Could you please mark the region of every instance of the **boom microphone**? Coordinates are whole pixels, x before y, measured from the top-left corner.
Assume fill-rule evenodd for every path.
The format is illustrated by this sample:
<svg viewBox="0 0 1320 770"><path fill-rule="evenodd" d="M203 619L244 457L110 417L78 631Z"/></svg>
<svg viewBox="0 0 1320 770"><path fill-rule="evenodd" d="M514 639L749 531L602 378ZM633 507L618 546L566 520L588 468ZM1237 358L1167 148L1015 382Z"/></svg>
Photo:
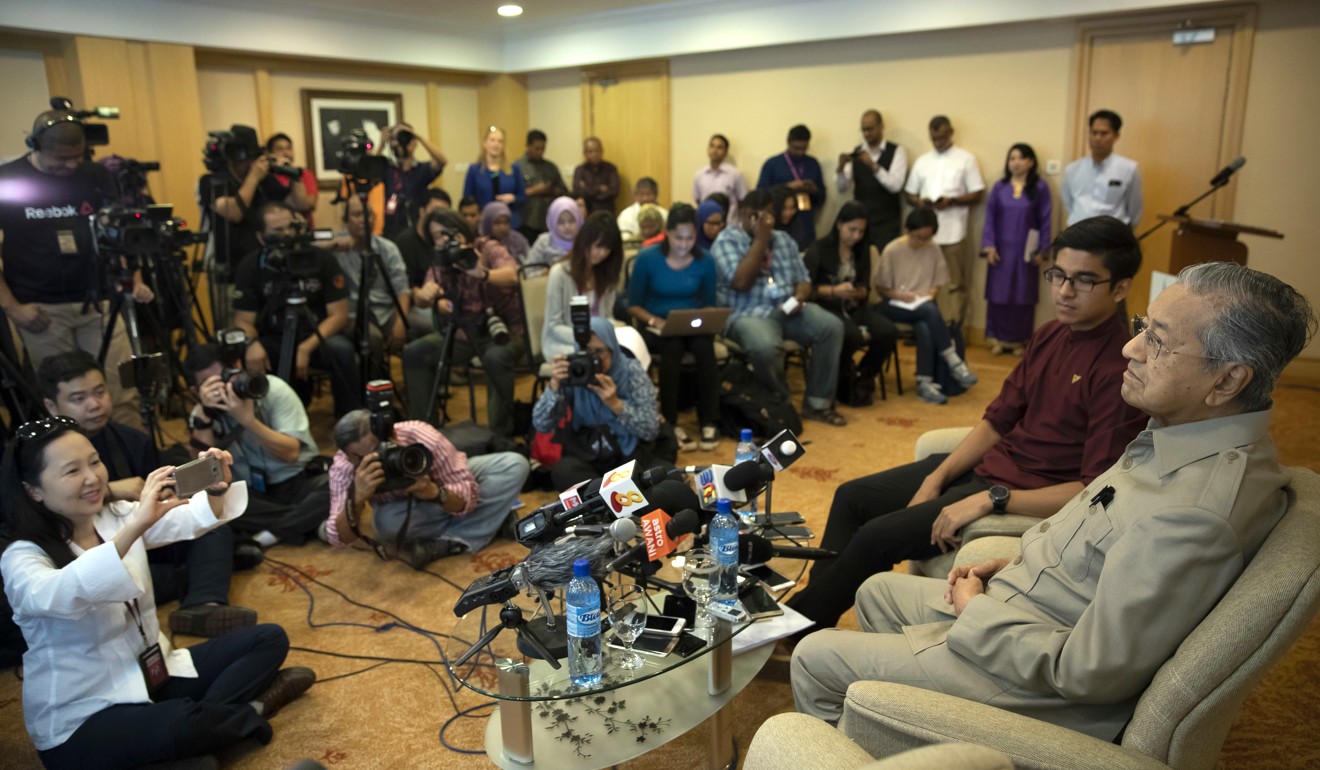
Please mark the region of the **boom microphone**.
<svg viewBox="0 0 1320 770"><path fill-rule="evenodd" d="M793 546L780 546L765 538L754 534L742 534L739 538L739 560L741 564L756 565L763 564L771 558L778 557L812 560L838 557L838 552L822 548Z"/></svg>
<svg viewBox="0 0 1320 770"><path fill-rule="evenodd" d="M1235 172L1239 170L1246 162L1245 157L1239 156L1215 175L1210 182L1210 186L1214 187L1218 187L1226 184Z"/></svg>
<svg viewBox="0 0 1320 770"><path fill-rule="evenodd" d="M540 594L566 585L573 578L573 562L579 558L589 559L594 574L605 574L602 565L611 553L615 540L611 537L570 538L541 548L531 553L521 562L476 579L468 586L454 606L455 615L460 617L483 605L502 603L525 591L535 590Z"/></svg>

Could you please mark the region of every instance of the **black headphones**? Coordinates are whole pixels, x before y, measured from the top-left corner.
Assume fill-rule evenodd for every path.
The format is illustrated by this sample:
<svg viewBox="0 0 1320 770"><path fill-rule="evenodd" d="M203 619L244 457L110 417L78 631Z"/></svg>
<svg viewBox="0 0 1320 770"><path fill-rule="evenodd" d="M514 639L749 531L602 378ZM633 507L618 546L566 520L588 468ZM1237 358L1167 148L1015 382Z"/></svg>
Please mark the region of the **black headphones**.
<svg viewBox="0 0 1320 770"><path fill-rule="evenodd" d="M52 127L60 124L71 123L78 125L85 135L86 131L83 120L68 110L52 110L40 114L35 120L32 131L25 141L26 146L34 151L41 152L40 140L41 136Z"/></svg>

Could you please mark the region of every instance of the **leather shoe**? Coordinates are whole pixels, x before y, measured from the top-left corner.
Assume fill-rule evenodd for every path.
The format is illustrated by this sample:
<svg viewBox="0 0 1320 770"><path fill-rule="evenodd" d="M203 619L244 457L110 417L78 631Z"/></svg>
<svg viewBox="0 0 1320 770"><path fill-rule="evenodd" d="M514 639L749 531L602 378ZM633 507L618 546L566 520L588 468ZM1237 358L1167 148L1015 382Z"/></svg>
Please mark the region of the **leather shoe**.
<svg viewBox="0 0 1320 770"><path fill-rule="evenodd" d="M262 717L268 720L282 708L306 692L316 682L316 673L308 667L289 667L279 671L270 686L255 699L263 706Z"/></svg>
<svg viewBox="0 0 1320 770"><path fill-rule="evenodd" d="M438 559L461 554L467 552L468 548L464 543L446 538L420 538L408 544L405 551L407 562L411 567L419 570Z"/></svg>

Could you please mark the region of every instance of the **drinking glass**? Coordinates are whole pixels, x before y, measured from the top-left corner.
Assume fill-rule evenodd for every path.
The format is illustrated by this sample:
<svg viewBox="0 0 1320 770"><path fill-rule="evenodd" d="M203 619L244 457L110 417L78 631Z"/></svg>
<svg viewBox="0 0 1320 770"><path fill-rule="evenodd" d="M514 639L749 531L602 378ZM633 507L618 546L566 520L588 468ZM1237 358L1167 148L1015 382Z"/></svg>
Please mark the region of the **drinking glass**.
<svg viewBox="0 0 1320 770"><path fill-rule="evenodd" d="M612 633L624 643L626 649L616 657L616 663L621 669L630 670L641 668L644 664L643 659L632 649L634 643L645 627L648 610L648 601L644 590L636 584L628 584L617 587L608 598L608 615L611 625Z"/></svg>
<svg viewBox="0 0 1320 770"><path fill-rule="evenodd" d="M683 589L697 604L696 627L705 627L711 624L708 608L709 602L715 591L719 567L718 562L708 549L698 548L686 553L683 568Z"/></svg>

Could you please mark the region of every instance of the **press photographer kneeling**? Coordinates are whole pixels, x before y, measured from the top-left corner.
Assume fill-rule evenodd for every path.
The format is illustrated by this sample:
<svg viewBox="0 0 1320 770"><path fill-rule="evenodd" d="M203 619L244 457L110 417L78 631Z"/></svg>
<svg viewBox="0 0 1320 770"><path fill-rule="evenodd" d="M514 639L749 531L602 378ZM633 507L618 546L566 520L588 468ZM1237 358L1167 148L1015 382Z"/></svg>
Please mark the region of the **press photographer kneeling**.
<svg viewBox="0 0 1320 770"><path fill-rule="evenodd" d="M368 409L353 410L340 419L333 430L337 451L330 470L330 499L325 531L331 544L342 547L360 540L374 547L380 557L397 556L418 570L438 558L479 551L494 537L509 514L529 471L527 460L517 453L503 452L468 458L431 425L415 419L396 423L391 403L393 384L377 379L366 386Z"/></svg>
<svg viewBox="0 0 1320 770"><path fill-rule="evenodd" d="M671 466L677 455L677 444L670 430L661 430L654 385L638 361L621 351L612 323L604 318L589 318L588 298L580 295L571 299L570 318L580 351L570 356L560 355L553 358L551 380L533 409L533 426L538 433L552 435L552 440L562 446L562 456L551 468L552 484L561 491L583 480L597 477L631 459L637 459L640 467Z"/></svg>
<svg viewBox="0 0 1320 770"><path fill-rule="evenodd" d="M415 305L435 308L438 331L407 344L402 360L408 395L409 416L430 422L436 415L435 397L437 381L443 384L455 362L464 366L473 356L480 356L487 383L488 424L494 433L507 436L513 433L514 367L526 355L525 326L518 290L517 262L500 242L488 237L475 238L461 216L449 209L438 209L427 216L424 232L434 249L433 263L423 284L412 292ZM443 371L440 364L446 343L453 345L443 359L448 364Z"/></svg>
<svg viewBox="0 0 1320 770"><path fill-rule="evenodd" d="M191 349L183 365L200 402L189 417L190 443L197 451L217 445L234 453L234 477L248 482L250 498L248 511L233 527L236 533L249 536L264 548L282 541L298 546L317 531L327 503L326 475L309 468L309 463L319 454L303 404L291 387L276 376L251 375L238 368L243 360L244 338L240 330L221 330L221 346L200 345Z"/></svg>

